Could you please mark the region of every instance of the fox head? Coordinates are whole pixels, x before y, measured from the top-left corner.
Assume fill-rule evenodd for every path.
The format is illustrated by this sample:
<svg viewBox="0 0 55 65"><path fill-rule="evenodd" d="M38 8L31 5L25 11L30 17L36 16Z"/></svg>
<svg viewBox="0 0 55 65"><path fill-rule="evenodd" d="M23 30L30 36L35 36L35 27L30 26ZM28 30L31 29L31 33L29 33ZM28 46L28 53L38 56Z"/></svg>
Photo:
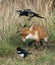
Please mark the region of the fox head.
<svg viewBox="0 0 55 65"><path fill-rule="evenodd" d="M22 29L22 41L26 41L26 36L30 34L29 28L26 27Z"/></svg>

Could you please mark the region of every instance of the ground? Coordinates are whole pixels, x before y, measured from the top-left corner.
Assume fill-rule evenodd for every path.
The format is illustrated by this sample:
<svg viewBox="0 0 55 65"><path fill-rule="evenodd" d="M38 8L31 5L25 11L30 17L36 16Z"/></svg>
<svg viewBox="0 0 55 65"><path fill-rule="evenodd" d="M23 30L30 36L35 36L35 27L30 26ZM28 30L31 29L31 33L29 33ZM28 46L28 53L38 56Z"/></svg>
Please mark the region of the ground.
<svg viewBox="0 0 55 65"><path fill-rule="evenodd" d="M0 56L0 65L55 65L55 43L54 43L50 45L50 48L46 48L41 50L40 49L36 49L32 48L31 49L32 54L27 56L25 59L19 57L17 53L16 52L13 54L9 56Z"/></svg>

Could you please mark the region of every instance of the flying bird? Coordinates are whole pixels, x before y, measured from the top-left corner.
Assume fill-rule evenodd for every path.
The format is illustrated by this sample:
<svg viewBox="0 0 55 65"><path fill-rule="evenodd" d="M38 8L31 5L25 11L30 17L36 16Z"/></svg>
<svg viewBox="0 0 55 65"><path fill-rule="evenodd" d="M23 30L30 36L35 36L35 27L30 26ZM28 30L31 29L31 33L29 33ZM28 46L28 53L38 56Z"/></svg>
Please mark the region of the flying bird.
<svg viewBox="0 0 55 65"><path fill-rule="evenodd" d="M28 13L31 12L31 9L26 9L24 10L16 10L18 11L15 11L19 13L19 17L22 16L28 16Z"/></svg>
<svg viewBox="0 0 55 65"><path fill-rule="evenodd" d="M15 11L19 13L19 17L22 16L30 17L28 18L30 21L31 18L36 17L40 18L45 19L45 18L34 12L30 9L27 9L23 10L16 10L18 11Z"/></svg>
<svg viewBox="0 0 55 65"><path fill-rule="evenodd" d="M18 55L22 58L28 57L26 56L32 54L32 53L23 49L19 47L18 46L17 51Z"/></svg>

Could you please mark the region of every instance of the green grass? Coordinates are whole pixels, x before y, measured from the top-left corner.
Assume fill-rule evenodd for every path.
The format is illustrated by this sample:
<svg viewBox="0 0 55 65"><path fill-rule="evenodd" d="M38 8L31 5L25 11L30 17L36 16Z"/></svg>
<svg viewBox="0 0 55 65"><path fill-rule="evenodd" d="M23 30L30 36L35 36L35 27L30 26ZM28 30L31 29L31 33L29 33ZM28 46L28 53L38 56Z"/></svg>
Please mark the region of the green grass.
<svg viewBox="0 0 55 65"><path fill-rule="evenodd" d="M49 30L50 40L54 40L55 36L55 13L54 11L52 15L49 19L49 22L53 22L49 24Z"/></svg>
<svg viewBox="0 0 55 65"><path fill-rule="evenodd" d="M23 65L21 64L26 65L55 65L55 52L53 50L53 52L48 49L44 49L46 50L43 50L39 51L41 50L36 50L32 51L32 54L27 56L25 59L21 58L16 54L15 55L10 57L11 56L7 57L0 57L0 65Z"/></svg>
<svg viewBox="0 0 55 65"><path fill-rule="evenodd" d="M18 57L16 52L16 48L19 46L23 48L27 49L27 45L29 41L30 42L32 40L27 40L25 44L21 39L21 35L16 33L18 31L16 30L21 30L22 29L22 25L21 24L13 23L14 22L10 20L8 23L9 24L8 27L7 27L3 29L4 28L0 29L1 38L0 41L0 58L1 56L0 61L0 65L23 65L21 64L26 65L55 65L55 43L52 43L52 46L50 45L51 46L50 49L38 50L37 48L37 50L32 47L32 50L31 50L33 54L32 54L26 58L24 60ZM50 41L55 39L55 15L53 12L53 17L52 17L47 21L49 21L48 30L50 37L49 36ZM33 22L35 21L31 21L31 23L30 22L28 23L27 24L28 20L26 23L26 20L24 20L23 25L25 22L28 27L30 25L28 24L35 24ZM51 23L52 21L53 25ZM2 25L3 27L3 24Z"/></svg>

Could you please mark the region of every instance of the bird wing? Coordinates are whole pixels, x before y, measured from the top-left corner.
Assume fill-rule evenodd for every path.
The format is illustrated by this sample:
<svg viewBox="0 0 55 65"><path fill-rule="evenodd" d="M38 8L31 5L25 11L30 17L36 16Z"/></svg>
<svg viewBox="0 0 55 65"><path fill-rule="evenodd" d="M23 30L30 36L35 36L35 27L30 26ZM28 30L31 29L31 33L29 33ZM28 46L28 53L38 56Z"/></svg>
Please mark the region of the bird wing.
<svg viewBox="0 0 55 65"><path fill-rule="evenodd" d="M31 12L31 9L26 9L23 11L27 12Z"/></svg>

